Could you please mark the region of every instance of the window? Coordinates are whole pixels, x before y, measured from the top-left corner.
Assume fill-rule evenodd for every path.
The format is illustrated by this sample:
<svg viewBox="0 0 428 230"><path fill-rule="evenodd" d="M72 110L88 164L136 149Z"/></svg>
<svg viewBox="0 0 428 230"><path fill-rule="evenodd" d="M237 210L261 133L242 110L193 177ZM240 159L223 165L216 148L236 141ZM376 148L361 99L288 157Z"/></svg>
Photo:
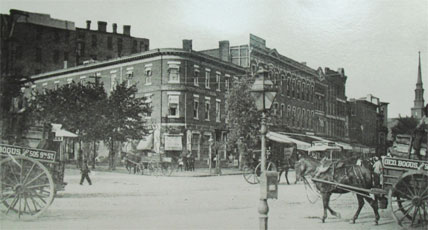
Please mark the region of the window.
<svg viewBox="0 0 428 230"><path fill-rule="evenodd" d="M80 56L84 56L85 54L85 43L83 42L78 42L77 45L77 55Z"/></svg>
<svg viewBox="0 0 428 230"><path fill-rule="evenodd" d="M55 81L54 84L54 90L58 90L59 88L59 81Z"/></svg>
<svg viewBox="0 0 428 230"><path fill-rule="evenodd" d="M112 50L113 46L112 43L112 37L108 36L110 37L107 37L107 48L111 50Z"/></svg>
<svg viewBox="0 0 428 230"><path fill-rule="evenodd" d="M168 62L169 68L168 66L169 81L167 82L172 83L179 83L180 81L180 62L174 62L170 61L172 62Z"/></svg>
<svg viewBox="0 0 428 230"><path fill-rule="evenodd" d="M195 119L199 119L199 97L198 95L194 95L193 114L193 118Z"/></svg>
<svg viewBox="0 0 428 230"><path fill-rule="evenodd" d="M125 78L126 82L126 86L129 88L131 85L131 81L133 77L133 72L132 68L128 70L127 69L126 76L126 80Z"/></svg>
<svg viewBox="0 0 428 230"><path fill-rule="evenodd" d="M92 36L92 47L97 47L97 36L98 35L94 34Z"/></svg>
<svg viewBox="0 0 428 230"><path fill-rule="evenodd" d="M279 104L278 103L274 103L273 106L273 115L277 115L278 113Z"/></svg>
<svg viewBox="0 0 428 230"><path fill-rule="evenodd" d="M230 90L230 75L227 75L226 73L225 78L225 90L228 90L226 91Z"/></svg>
<svg viewBox="0 0 428 230"><path fill-rule="evenodd" d="M210 70L208 69L206 69L205 76L205 88L208 88L209 90L210 86Z"/></svg>
<svg viewBox="0 0 428 230"><path fill-rule="evenodd" d="M221 110L220 105L221 107L221 102L220 100L216 100L216 109L215 107L216 111L216 122L220 122L221 120Z"/></svg>
<svg viewBox="0 0 428 230"><path fill-rule="evenodd" d="M168 117L179 117L179 95L168 95Z"/></svg>
<svg viewBox="0 0 428 230"><path fill-rule="evenodd" d="M36 35L36 39L38 40L42 40L43 28L41 27L37 27Z"/></svg>
<svg viewBox="0 0 428 230"><path fill-rule="evenodd" d="M132 47L133 53L135 53L137 52L137 41L135 40L133 40L133 49Z"/></svg>
<svg viewBox="0 0 428 230"><path fill-rule="evenodd" d="M200 73L199 69L195 69L194 72L194 77L193 81L195 86L199 86L199 73Z"/></svg>
<svg viewBox="0 0 428 230"><path fill-rule="evenodd" d="M210 119L210 98L205 98L205 120L209 121Z"/></svg>
<svg viewBox="0 0 428 230"><path fill-rule="evenodd" d="M145 66L145 78L146 76L145 83L147 85L151 85L152 83L152 64L148 64L146 65Z"/></svg>
<svg viewBox="0 0 428 230"><path fill-rule="evenodd" d="M285 104L281 104L281 115L280 113L281 117L285 116Z"/></svg>
<svg viewBox="0 0 428 230"><path fill-rule="evenodd" d="M110 91L112 91L116 88L117 84L116 74L112 74L110 78L111 78L111 86Z"/></svg>
<svg viewBox="0 0 428 230"><path fill-rule="evenodd" d="M216 79L217 89L215 90L220 91L221 91L221 76L219 72L218 71L216 75Z"/></svg>

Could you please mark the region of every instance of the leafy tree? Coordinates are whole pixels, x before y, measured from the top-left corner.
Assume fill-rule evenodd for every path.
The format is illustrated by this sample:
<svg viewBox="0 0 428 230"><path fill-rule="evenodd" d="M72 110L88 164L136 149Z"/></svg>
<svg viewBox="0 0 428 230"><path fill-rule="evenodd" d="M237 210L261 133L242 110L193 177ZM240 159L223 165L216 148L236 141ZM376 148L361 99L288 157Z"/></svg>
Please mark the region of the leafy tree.
<svg viewBox="0 0 428 230"><path fill-rule="evenodd" d="M238 81L235 81L226 96L226 106L228 114L228 120L227 127L229 131L228 138L228 146L234 146L240 137L244 137L244 141L249 148L259 148L260 144L260 123L262 114L257 109L253 98L250 92L254 79L249 74L241 77ZM274 126L278 124L279 120L276 116L268 115L266 121L269 126Z"/></svg>
<svg viewBox="0 0 428 230"><path fill-rule="evenodd" d="M418 123L418 119L417 119L413 117L401 117L397 119L397 124L393 127L392 127L391 131L393 139L395 140L395 137L399 134L405 134L412 135Z"/></svg>
<svg viewBox="0 0 428 230"><path fill-rule="evenodd" d="M78 140L80 144L80 150L82 145L81 141L95 141L103 139L103 120L102 122L103 114L99 113L104 108L107 101L107 95L102 84L84 84L72 82L72 83L60 86L58 89L52 89L36 94L35 99L31 101L32 118L35 121L43 123L57 123L62 124L64 128L73 132L79 135ZM82 156L79 155L80 160Z"/></svg>
<svg viewBox="0 0 428 230"><path fill-rule="evenodd" d="M114 160L117 147L123 141L136 139L140 139L149 132L147 128L145 118L150 111L147 103L145 102L146 98L142 97L138 98L134 95L139 91L135 85L128 87L126 80L124 82L118 85L109 97L102 113L103 115L103 134L105 142L109 144L109 168L114 171L115 167Z"/></svg>

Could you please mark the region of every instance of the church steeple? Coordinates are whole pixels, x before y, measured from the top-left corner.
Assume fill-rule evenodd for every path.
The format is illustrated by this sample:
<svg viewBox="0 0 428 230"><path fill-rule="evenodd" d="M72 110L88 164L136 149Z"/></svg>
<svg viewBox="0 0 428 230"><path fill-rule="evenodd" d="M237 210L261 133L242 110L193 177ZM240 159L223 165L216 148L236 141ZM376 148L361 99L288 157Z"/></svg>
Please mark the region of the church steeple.
<svg viewBox="0 0 428 230"><path fill-rule="evenodd" d="M422 80L421 68L421 64L420 51L419 54L418 73L416 87L415 91L415 95L414 106L411 110L412 117L418 118L422 118L423 114L424 106L424 98L423 96L424 92Z"/></svg>

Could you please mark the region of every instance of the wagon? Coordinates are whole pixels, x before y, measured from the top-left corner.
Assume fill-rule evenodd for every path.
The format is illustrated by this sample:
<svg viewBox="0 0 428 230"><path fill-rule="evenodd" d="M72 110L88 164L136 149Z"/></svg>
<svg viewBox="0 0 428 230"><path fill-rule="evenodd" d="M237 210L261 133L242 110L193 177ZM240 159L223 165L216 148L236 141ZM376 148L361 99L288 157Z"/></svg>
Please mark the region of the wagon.
<svg viewBox="0 0 428 230"><path fill-rule="evenodd" d="M324 180L316 178L312 178L313 182L327 183L335 186L338 188L365 196L368 194L379 197L380 208L384 208L389 207L393 217L399 225L404 227L423 226L428 226L428 161L422 160L411 159L409 150L409 158L395 157L384 157L382 161L384 169L381 178L383 178L380 188L365 189L334 182Z"/></svg>
<svg viewBox="0 0 428 230"><path fill-rule="evenodd" d="M58 152L41 149L30 148L13 145L0 144L0 173L1 183L0 187L1 211L4 215L21 218L36 217L46 211L53 201L57 191L63 190L66 184L64 181L64 166L65 162L60 159Z"/></svg>
<svg viewBox="0 0 428 230"><path fill-rule="evenodd" d="M278 172L278 182L280 181L281 175L284 171L287 184L289 184L288 177L288 170L294 167L294 164L297 158L297 154L295 150L295 146L285 145L282 143L272 143L271 145L272 149L269 151L267 151L267 155L266 168L269 171L274 171ZM246 165L243 170L243 176L246 181L251 184L255 184L259 183L259 178L261 174L261 165L260 158L261 152L260 150L256 150L250 155Z"/></svg>

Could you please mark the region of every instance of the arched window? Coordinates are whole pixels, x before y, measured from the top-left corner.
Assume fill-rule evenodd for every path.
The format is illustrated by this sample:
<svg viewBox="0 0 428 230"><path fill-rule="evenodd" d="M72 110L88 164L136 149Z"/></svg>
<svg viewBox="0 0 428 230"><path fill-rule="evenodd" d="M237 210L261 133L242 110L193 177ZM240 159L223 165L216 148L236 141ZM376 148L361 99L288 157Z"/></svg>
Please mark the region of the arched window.
<svg viewBox="0 0 428 230"><path fill-rule="evenodd" d="M283 102L281 105L281 117L284 117L286 113L285 112L285 105Z"/></svg>

